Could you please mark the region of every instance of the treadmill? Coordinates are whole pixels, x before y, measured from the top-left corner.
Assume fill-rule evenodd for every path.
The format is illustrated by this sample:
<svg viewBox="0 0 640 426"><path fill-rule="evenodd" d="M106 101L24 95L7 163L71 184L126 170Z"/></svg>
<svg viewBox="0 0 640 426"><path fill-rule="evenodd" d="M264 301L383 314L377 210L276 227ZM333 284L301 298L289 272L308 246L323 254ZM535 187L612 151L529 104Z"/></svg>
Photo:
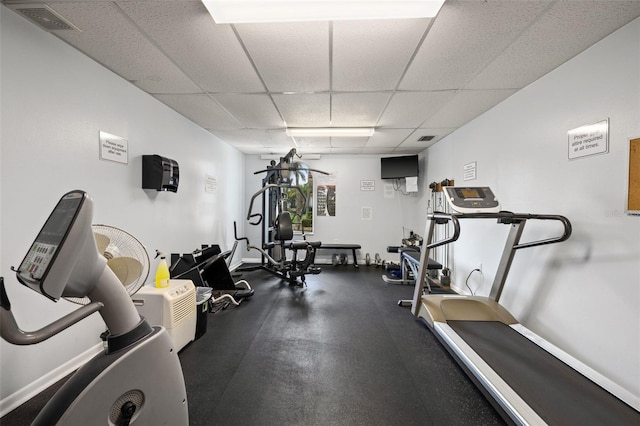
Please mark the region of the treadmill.
<svg viewBox="0 0 640 426"><path fill-rule="evenodd" d="M508 423L523 425L640 425L640 399L521 325L499 302L509 270L517 250L565 241L571 234L571 224L567 218L557 215L520 214L502 211L494 194L489 187L443 187L444 193L453 214L437 212L428 215L425 244L421 253L421 261L411 306L412 313L425 321L436 336ZM460 221L467 219L491 219L510 226L504 250L488 297L461 295L442 295L424 294L427 272L426 267L430 249L456 241L460 234ZM562 234L552 238L528 242L520 242L525 223L530 220L561 222L563 229ZM433 242L435 226L448 226L453 228L452 235L444 240Z"/></svg>

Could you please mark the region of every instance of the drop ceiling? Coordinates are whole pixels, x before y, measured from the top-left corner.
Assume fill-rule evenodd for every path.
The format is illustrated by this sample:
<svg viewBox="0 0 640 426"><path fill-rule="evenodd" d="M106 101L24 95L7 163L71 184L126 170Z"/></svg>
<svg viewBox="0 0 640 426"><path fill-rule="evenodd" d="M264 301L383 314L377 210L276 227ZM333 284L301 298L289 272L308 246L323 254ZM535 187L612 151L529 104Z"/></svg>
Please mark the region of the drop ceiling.
<svg viewBox="0 0 640 426"><path fill-rule="evenodd" d="M48 31L245 154L283 153L296 146L301 153L335 154L416 154L549 72L640 15L640 0L447 0L436 18L426 19L252 24L216 24L200 1L81 1L51 0L45 4L77 28ZM376 127L374 136L362 138L289 138L285 133L285 127ZM31 2L2 1L12 9Z"/></svg>

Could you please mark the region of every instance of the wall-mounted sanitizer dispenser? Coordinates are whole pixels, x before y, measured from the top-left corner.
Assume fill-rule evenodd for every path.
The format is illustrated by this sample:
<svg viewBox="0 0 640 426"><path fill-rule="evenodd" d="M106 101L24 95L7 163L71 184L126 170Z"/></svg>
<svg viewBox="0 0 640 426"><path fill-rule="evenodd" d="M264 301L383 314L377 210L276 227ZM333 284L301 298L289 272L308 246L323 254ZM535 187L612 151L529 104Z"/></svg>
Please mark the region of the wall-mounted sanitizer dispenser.
<svg viewBox="0 0 640 426"><path fill-rule="evenodd" d="M174 160L157 155L143 155L142 168L142 189L154 189L158 191L166 191L177 192L179 180L179 168L178 163Z"/></svg>

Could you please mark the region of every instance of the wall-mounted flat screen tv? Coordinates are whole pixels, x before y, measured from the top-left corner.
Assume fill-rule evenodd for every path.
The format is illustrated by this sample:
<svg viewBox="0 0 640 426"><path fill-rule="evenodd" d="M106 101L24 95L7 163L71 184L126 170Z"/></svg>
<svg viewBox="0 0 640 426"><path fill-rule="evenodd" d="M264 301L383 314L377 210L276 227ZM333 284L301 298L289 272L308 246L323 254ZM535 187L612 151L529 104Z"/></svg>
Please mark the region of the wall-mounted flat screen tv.
<svg viewBox="0 0 640 426"><path fill-rule="evenodd" d="M419 170L418 155L411 155L409 156L387 157L381 158L381 179L396 179L419 175Z"/></svg>

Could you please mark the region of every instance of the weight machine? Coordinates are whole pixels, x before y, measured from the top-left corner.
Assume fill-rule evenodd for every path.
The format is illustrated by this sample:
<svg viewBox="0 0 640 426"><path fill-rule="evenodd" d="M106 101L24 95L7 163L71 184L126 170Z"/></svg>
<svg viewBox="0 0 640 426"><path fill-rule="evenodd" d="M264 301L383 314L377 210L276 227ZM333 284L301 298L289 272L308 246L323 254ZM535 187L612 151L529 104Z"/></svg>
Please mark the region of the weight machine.
<svg viewBox="0 0 640 426"><path fill-rule="evenodd" d="M262 188L252 196L246 219L250 225L261 227L262 246L252 245L248 238L238 236L236 222L234 222L234 236L237 241L246 240L247 251L255 250L261 253L261 262L258 267L242 268L244 270L263 269L292 284L305 286L305 274L319 274L322 270L314 264L316 250L321 246L321 242L308 242L303 235L303 240L294 240L294 225L300 224L299 229L304 235L303 219L308 209L307 197L300 186L307 184L310 171L328 174L323 171L312 169L302 162L294 161L295 157L302 158L292 148L277 164L274 159L266 169L257 171L253 174L267 173L262 180ZM260 213L253 213L254 203L257 198L261 198L262 208ZM293 218L288 208L295 202L295 211ZM295 197L289 197L289 190L295 190ZM287 251L291 251L291 257L287 258ZM298 222L293 221L298 217Z"/></svg>

